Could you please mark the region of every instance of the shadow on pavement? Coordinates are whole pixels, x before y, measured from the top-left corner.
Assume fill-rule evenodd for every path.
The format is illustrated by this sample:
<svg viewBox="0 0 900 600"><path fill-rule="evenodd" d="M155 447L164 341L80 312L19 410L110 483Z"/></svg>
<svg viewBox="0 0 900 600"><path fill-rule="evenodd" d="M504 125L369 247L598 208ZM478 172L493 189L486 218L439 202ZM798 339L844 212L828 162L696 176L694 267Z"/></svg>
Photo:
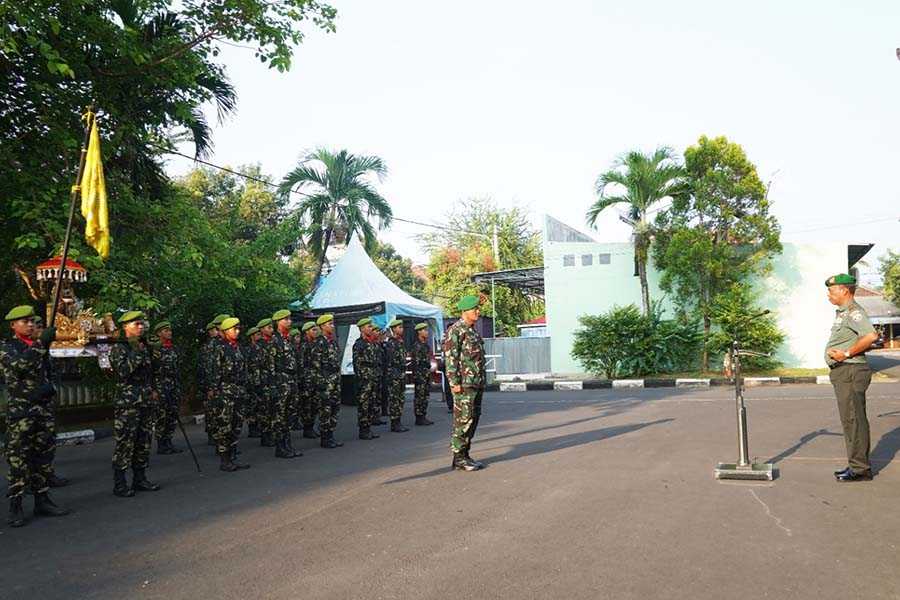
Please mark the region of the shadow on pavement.
<svg viewBox="0 0 900 600"><path fill-rule="evenodd" d="M831 432L824 428L802 435L797 443L781 452L777 455L764 462L766 462L775 464L796 453L800 448L814 439L821 436L836 436L843 437L842 433Z"/></svg>
<svg viewBox="0 0 900 600"><path fill-rule="evenodd" d="M875 474L885 469L893 460L900 449L900 426L894 429L885 433L879 440L875 447L870 454L870 459L878 459L879 466L873 465L873 470Z"/></svg>

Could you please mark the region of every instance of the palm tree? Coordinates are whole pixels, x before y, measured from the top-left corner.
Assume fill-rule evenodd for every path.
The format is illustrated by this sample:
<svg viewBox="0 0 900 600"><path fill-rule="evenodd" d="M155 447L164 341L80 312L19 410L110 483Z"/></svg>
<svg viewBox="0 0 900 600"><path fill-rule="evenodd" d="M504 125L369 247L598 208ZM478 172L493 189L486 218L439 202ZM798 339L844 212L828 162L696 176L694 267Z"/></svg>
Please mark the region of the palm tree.
<svg viewBox="0 0 900 600"><path fill-rule="evenodd" d="M683 168L676 162L674 150L668 147L660 147L649 156L637 151L630 151L615 161L613 168L599 175L595 184L597 199L585 214L588 226L596 228L596 221L600 213L608 207L617 204L627 204L628 217L621 218L632 226L635 251L635 259L641 286L643 312L646 316L650 310L649 286L647 280L647 263L653 227L647 220L651 207L665 198L678 193L683 185Z"/></svg>
<svg viewBox="0 0 900 600"><path fill-rule="evenodd" d="M366 178L374 173L380 181L386 174L388 169L378 156L357 156L343 150L336 153L320 148L309 154L289 173L284 177L279 187L279 192L285 200L293 192L302 192L305 196L296 208L297 214L302 221L310 224L311 232L307 243L318 263L314 288L318 285L324 267L327 249L336 233L343 233L348 238L355 233L360 234L367 249L374 247L376 231L369 219L377 218L379 230L389 225L392 217L392 211L388 203Z"/></svg>

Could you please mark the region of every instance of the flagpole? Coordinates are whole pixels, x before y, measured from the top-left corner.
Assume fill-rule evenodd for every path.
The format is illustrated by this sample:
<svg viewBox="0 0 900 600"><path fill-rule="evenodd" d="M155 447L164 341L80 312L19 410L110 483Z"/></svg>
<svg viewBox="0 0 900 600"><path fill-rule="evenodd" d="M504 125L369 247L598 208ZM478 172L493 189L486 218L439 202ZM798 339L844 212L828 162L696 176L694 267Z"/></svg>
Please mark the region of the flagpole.
<svg viewBox="0 0 900 600"><path fill-rule="evenodd" d="M95 119L92 104L87 107L85 115L86 123L79 161L79 165L75 184L71 187L70 208L67 226L65 234L59 274L55 285L49 320L46 326L54 328L61 289L62 280L65 272L67 256L69 251L71 232L74 219L76 203L85 166L88 142Z"/></svg>

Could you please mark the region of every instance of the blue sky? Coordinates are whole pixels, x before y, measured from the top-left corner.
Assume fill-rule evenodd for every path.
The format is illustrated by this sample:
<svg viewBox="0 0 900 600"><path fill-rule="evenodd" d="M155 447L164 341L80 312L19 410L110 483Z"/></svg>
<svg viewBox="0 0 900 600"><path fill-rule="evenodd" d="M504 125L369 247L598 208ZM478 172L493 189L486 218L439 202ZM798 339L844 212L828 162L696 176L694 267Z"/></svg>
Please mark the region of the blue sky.
<svg viewBox="0 0 900 600"><path fill-rule="evenodd" d="M246 49L226 46L221 57L239 93L238 115L216 128L214 162L233 166L256 162L279 179L306 150L320 146L382 156L390 171L380 188L400 218L436 221L457 198L491 196L501 205L529 208L537 223L545 212L584 230L584 213L593 198L593 180L624 151L668 145L681 152L701 135L725 135L743 146L765 181L772 181L770 197L787 241L837 240L900 249L900 63L894 53L900 42L900 2L758 1L754 2L574 1L543 2L492 0L455 2L332 0L339 13L335 35L310 31L288 74L268 70ZM425 258L412 237L423 229L398 222L384 237L417 261ZM626 241L629 231L611 211L591 234L601 241ZM185 172L191 162L173 157L169 172Z"/></svg>

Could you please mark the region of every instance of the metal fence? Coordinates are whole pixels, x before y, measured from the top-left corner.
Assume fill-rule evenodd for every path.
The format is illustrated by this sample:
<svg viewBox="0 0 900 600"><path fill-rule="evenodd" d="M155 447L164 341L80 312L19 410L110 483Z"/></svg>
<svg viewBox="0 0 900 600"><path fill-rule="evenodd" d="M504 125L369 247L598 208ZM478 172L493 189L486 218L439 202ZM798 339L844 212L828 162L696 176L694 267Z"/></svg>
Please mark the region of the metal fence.
<svg viewBox="0 0 900 600"><path fill-rule="evenodd" d="M114 401L115 385L110 383L94 384L86 384L79 382L63 382L57 385L57 396L55 400L58 410L74 409L81 406L94 406L110 404ZM5 385L0 385L0 409L5 409L7 398Z"/></svg>
<svg viewBox="0 0 900 600"><path fill-rule="evenodd" d="M545 373L550 372L550 337L536 338L491 338L485 339L485 354L490 355L499 355L495 362L497 374L512 374Z"/></svg>

